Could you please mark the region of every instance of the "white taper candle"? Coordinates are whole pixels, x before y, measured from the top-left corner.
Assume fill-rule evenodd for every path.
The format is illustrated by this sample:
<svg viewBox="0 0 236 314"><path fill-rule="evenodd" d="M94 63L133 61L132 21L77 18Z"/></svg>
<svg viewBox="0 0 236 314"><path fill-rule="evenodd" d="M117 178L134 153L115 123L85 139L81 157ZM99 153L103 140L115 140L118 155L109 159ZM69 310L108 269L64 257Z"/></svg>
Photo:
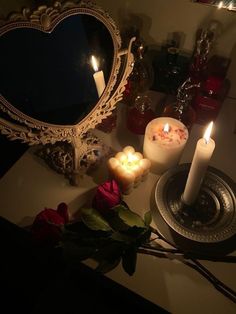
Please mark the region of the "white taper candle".
<svg viewBox="0 0 236 314"><path fill-rule="evenodd" d="M214 140L210 138L211 130L212 130L213 122L211 122L208 126L205 132L204 137L198 140L195 151L190 170L188 176L185 188L182 199L185 204L190 205L194 203L199 193L200 188L211 157L215 148L215 144Z"/></svg>
<svg viewBox="0 0 236 314"><path fill-rule="evenodd" d="M103 71L98 71L98 67L96 59L93 55L91 58L92 65L95 72L93 75L94 80L96 85L97 92L99 97L101 96L105 88L105 81Z"/></svg>

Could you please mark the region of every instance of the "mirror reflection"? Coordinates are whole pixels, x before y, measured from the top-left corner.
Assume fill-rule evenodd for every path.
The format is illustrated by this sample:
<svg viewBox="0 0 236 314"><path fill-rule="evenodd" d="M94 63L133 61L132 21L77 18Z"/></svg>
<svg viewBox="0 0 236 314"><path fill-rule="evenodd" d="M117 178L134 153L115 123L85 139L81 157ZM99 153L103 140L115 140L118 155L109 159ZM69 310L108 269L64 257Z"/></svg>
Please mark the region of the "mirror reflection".
<svg viewBox="0 0 236 314"><path fill-rule="evenodd" d="M56 25L52 32L47 33L35 28L15 28L1 35L0 46L1 55L0 64L1 71L0 84L1 95L16 108L25 114L41 121L53 124L70 125L78 123L93 109L109 79L113 64L114 46L110 32L103 23L94 17L86 14L77 14L66 18ZM91 56L95 56L96 67L91 66Z"/></svg>

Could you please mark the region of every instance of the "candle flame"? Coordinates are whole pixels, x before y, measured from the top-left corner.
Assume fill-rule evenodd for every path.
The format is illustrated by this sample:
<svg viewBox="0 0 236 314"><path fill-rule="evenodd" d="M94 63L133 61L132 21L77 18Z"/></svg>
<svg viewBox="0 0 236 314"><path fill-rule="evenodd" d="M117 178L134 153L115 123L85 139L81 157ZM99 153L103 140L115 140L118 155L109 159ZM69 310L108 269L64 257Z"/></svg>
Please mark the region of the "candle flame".
<svg viewBox="0 0 236 314"><path fill-rule="evenodd" d="M218 9L221 9L223 6L223 1L220 1L219 5L218 3Z"/></svg>
<svg viewBox="0 0 236 314"><path fill-rule="evenodd" d="M170 128L168 123L167 122L164 126L163 131L167 133L168 133Z"/></svg>
<svg viewBox="0 0 236 314"><path fill-rule="evenodd" d="M231 2L228 7L228 10L232 10L233 9L233 5L232 2Z"/></svg>
<svg viewBox="0 0 236 314"><path fill-rule="evenodd" d="M128 153L128 154L127 158L129 163L133 163L131 162L137 161L137 157L133 155L135 154L132 153Z"/></svg>
<svg viewBox="0 0 236 314"><path fill-rule="evenodd" d="M92 54L91 61L92 65L95 72L99 71L98 70L98 64L96 59Z"/></svg>
<svg viewBox="0 0 236 314"><path fill-rule="evenodd" d="M213 125L213 122L210 122L204 134L204 137L206 144L209 142L212 129Z"/></svg>

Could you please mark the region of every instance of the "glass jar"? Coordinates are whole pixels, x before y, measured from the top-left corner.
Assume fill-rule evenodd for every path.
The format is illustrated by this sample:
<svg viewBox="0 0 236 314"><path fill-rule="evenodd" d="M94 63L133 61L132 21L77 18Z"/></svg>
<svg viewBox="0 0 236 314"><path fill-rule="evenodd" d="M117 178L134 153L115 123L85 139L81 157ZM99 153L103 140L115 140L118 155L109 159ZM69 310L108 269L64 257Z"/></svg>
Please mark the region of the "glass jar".
<svg viewBox="0 0 236 314"><path fill-rule="evenodd" d="M134 106L128 109L127 118L127 128L132 132L136 134L142 135L145 134L145 130L148 123L155 118L155 114L153 110L151 108L151 100L147 95L143 94L136 96Z"/></svg>

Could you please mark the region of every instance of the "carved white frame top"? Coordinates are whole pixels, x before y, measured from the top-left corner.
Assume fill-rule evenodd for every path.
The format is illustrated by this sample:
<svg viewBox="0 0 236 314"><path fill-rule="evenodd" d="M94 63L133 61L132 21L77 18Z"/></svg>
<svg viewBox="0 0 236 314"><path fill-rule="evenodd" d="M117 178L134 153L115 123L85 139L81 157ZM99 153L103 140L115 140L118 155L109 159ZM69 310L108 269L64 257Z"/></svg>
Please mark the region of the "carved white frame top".
<svg viewBox="0 0 236 314"><path fill-rule="evenodd" d="M47 32L52 31L59 22L69 16L79 14L87 14L95 17L105 25L111 35L114 47L114 55L112 68L109 80L103 93L98 102L88 115L76 125L58 125L46 123L35 119L23 113L12 105L0 94L0 110L8 114L9 117L15 121L15 123L10 122L0 117L0 131L11 139L18 139L31 145L40 143L44 144L49 143L54 143L57 141L73 141L73 137L81 137L90 129L92 129L111 113L117 102L122 99L122 94L124 90L128 75L131 71L131 64L133 60L129 58L129 66L126 70L122 80L114 93L114 89L121 64L121 58L123 54L129 54L131 45L127 51L121 51L121 39L120 34L113 20L106 11L91 2L79 2L67 1L63 3L56 1L52 7L40 6L36 10L32 12L28 9L24 9L21 13L13 13L7 21L0 21L0 36L8 31L12 29L25 27L34 28Z"/></svg>

